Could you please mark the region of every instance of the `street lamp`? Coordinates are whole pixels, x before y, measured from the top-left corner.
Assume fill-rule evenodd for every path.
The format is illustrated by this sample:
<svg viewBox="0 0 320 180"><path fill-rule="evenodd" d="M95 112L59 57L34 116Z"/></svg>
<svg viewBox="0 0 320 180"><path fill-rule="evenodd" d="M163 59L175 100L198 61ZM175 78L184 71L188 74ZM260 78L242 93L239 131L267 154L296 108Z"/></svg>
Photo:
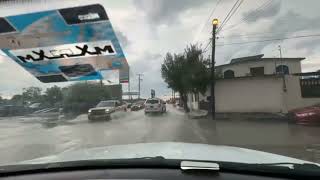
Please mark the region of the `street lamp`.
<svg viewBox="0 0 320 180"><path fill-rule="evenodd" d="M212 24L216 26L219 24L219 20L217 19L213 19Z"/></svg>
<svg viewBox="0 0 320 180"><path fill-rule="evenodd" d="M216 31L217 27L219 23L219 20L217 19L213 19L212 24L213 25L212 28L212 47L211 64L211 94L210 103L212 119L214 120L215 118L215 110L216 112L215 103L215 49Z"/></svg>

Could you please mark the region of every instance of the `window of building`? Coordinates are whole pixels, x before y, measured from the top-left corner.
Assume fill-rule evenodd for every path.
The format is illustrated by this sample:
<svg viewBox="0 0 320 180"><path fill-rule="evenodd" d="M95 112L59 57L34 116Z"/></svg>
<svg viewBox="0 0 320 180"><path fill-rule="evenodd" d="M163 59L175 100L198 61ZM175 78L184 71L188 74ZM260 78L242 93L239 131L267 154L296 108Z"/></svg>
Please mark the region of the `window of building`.
<svg viewBox="0 0 320 180"><path fill-rule="evenodd" d="M290 72L289 71L289 67L285 65L280 65L276 67L276 73L279 74L284 74L288 75Z"/></svg>
<svg viewBox="0 0 320 180"><path fill-rule="evenodd" d="M251 76L263 76L264 74L264 67L253 67L255 68L250 68L250 72Z"/></svg>
<svg viewBox="0 0 320 180"><path fill-rule="evenodd" d="M224 73L224 78L234 78L235 76L235 75L234 71L230 70L226 70Z"/></svg>

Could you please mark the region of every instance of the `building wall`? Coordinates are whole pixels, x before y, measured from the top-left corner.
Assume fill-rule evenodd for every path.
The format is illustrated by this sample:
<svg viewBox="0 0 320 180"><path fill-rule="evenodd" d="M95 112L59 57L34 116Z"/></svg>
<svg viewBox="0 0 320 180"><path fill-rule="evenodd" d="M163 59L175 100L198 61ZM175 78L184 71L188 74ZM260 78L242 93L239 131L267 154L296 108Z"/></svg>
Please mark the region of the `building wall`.
<svg viewBox="0 0 320 180"><path fill-rule="evenodd" d="M217 112L256 112L279 113L277 112L285 113L294 109L320 104L320 98L303 98L301 95L299 76L287 75L284 82L282 77L278 76L250 77L230 79L223 79L216 81L215 98L216 96L216 108ZM200 95L200 101L207 101L207 96L210 96L210 89L209 87L205 95ZM197 102L191 102L190 107L198 108Z"/></svg>
<svg viewBox="0 0 320 180"><path fill-rule="evenodd" d="M219 112L272 112L277 113L286 111L283 105L283 97L281 92L283 91L283 83L281 78L276 76L269 77L251 77L231 79L226 79L218 80L216 83L215 95L216 99L216 111ZM210 90L209 88L205 96L201 96L199 101L206 100L206 96L210 96Z"/></svg>
<svg viewBox="0 0 320 180"><path fill-rule="evenodd" d="M320 98L303 98L301 95L300 81L298 76L286 76L285 80L286 80L287 91L285 95L285 105L288 110L289 111L293 109L310 106L317 104L320 104Z"/></svg>
<svg viewBox="0 0 320 180"><path fill-rule="evenodd" d="M235 77L241 77L250 75L250 68L259 67L264 67L265 74L268 75L275 74L275 67L281 65L281 64L286 65L289 67L290 74L297 73L301 73L301 66L300 61L294 60L283 61L281 62L278 60L260 60L262 61L250 62L244 63L232 64L224 66L218 67L222 72L223 73L227 70L233 70L235 74Z"/></svg>

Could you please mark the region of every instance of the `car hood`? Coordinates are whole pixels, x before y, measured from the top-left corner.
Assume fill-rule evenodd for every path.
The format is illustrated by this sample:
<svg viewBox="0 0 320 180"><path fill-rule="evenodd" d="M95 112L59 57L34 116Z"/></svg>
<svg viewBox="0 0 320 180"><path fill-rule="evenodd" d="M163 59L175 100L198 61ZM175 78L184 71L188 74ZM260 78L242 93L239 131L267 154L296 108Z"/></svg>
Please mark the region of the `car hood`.
<svg viewBox="0 0 320 180"><path fill-rule="evenodd" d="M284 163L282 162L291 163L313 163L284 156L253 150L242 148L227 146L223 146L200 144L181 143L165 142L163 143L149 143L125 145L118 145L103 147L65 152L59 154L26 161L19 163L20 164L40 164L58 162L62 162L84 160L111 159L127 159L162 156L167 159L195 160L214 161L236 162L243 163Z"/></svg>

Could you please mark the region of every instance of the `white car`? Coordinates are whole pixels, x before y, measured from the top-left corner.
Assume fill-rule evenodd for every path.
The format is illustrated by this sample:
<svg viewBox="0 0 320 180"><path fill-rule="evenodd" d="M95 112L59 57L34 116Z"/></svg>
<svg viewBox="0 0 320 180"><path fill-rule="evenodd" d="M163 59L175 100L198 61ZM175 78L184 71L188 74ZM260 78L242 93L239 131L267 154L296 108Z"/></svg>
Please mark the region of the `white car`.
<svg viewBox="0 0 320 180"><path fill-rule="evenodd" d="M145 101L145 114L150 113L165 113L166 111L166 103L162 100L158 98L150 98Z"/></svg>
<svg viewBox="0 0 320 180"><path fill-rule="evenodd" d="M89 120L104 119L111 119L111 114L116 112L123 111L127 111L127 109L126 105L117 100L109 100L107 101L102 101L95 107L88 110L88 118Z"/></svg>

